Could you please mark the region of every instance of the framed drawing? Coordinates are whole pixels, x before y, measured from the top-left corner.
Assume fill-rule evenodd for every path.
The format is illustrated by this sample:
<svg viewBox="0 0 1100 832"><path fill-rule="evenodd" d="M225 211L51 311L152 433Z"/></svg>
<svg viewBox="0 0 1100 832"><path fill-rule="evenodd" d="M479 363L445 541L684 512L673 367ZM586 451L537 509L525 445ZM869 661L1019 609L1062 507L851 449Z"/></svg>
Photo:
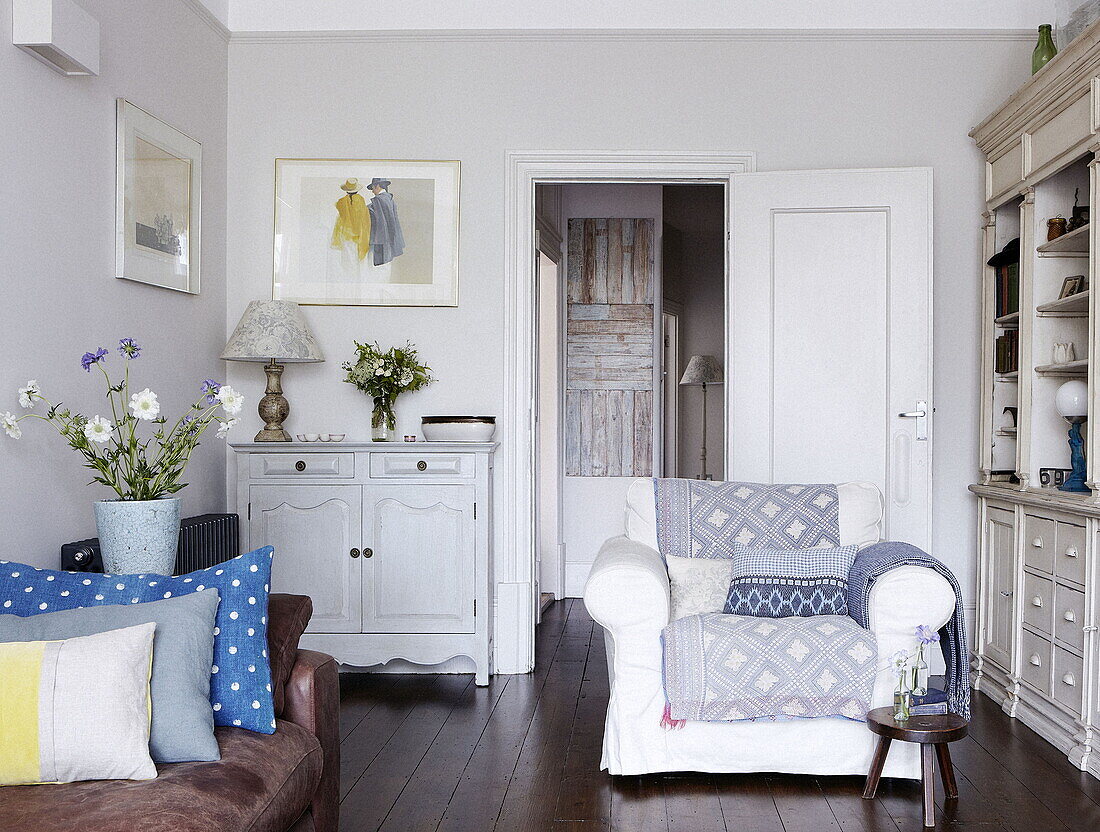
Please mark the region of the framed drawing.
<svg viewBox="0 0 1100 832"><path fill-rule="evenodd" d="M310 305L457 306L460 162L452 161L277 159L275 175L274 281L273 297Z"/></svg>
<svg viewBox="0 0 1100 832"><path fill-rule="evenodd" d="M116 277L197 295L200 287L200 222L201 144L127 101L117 99L116 171Z"/></svg>

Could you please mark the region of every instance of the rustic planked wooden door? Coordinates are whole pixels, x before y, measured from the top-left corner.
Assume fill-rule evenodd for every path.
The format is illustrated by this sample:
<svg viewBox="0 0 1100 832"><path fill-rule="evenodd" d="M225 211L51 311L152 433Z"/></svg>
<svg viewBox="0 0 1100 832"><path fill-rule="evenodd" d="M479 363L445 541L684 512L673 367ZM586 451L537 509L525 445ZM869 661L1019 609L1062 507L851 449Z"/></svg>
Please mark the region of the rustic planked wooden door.
<svg viewBox="0 0 1100 832"><path fill-rule="evenodd" d="M565 395L565 474L574 477L620 477L651 476L654 468L654 355L655 315L654 220L650 218L574 218L568 223L568 256Z"/></svg>

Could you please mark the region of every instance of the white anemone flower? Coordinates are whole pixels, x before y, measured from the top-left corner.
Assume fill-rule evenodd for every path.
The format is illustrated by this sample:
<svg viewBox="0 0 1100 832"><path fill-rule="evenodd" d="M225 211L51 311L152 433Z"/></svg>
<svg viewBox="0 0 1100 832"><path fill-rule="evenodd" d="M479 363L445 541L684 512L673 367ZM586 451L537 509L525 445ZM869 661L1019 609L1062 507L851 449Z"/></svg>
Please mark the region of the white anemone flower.
<svg viewBox="0 0 1100 832"><path fill-rule="evenodd" d="M135 417L144 420L151 421L157 418L160 412L160 407L157 396L148 388L146 388L139 393L132 394L129 405Z"/></svg>
<svg viewBox="0 0 1100 832"><path fill-rule="evenodd" d="M9 412L4 412L0 414L0 424L8 436L13 439L18 439L23 435L16 416Z"/></svg>
<svg viewBox="0 0 1100 832"><path fill-rule="evenodd" d="M19 388L19 400L20 406L26 409L32 409L35 405L35 399L41 395L41 389L37 381L33 379L28 381L26 386Z"/></svg>
<svg viewBox="0 0 1100 832"><path fill-rule="evenodd" d="M241 420L234 418L221 422L216 434L217 438L225 439L228 437L230 430Z"/></svg>
<svg viewBox="0 0 1100 832"><path fill-rule="evenodd" d="M102 444L110 440L114 427L110 421L101 416L97 415L84 425L84 435L91 441Z"/></svg>
<svg viewBox="0 0 1100 832"><path fill-rule="evenodd" d="M218 392L217 397L221 403L225 412L231 415L235 415L241 412L244 402L244 397L228 385L223 385Z"/></svg>

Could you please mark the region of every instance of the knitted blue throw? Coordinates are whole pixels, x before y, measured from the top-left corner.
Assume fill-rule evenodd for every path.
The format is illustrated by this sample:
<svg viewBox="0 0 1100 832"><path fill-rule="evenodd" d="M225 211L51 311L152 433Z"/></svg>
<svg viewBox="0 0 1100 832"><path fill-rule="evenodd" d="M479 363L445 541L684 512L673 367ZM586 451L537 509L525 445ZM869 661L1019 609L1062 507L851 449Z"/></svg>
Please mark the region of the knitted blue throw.
<svg viewBox="0 0 1100 832"><path fill-rule="evenodd" d="M890 570L900 566L913 565L934 569L950 582L956 597L955 609L949 621L940 631L940 644L946 664L946 689L950 710L966 719L970 718L969 654L967 649L963 601L960 586L951 571L938 560L915 546L901 542L882 542L870 546L859 552L849 574L847 602L850 616L864 628L868 628L868 605L871 588L877 579Z"/></svg>

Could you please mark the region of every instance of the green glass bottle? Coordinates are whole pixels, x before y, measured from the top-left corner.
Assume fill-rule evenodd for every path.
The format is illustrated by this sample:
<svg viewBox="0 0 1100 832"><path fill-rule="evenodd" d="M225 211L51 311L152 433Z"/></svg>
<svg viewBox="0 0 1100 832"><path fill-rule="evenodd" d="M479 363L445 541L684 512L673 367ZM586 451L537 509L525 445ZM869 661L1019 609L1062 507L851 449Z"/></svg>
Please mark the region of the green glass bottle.
<svg viewBox="0 0 1100 832"><path fill-rule="evenodd" d="M1036 73L1058 53L1052 37L1052 28L1050 24L1042 24L1038 30L1039 34L1037 44L1032 55L1032 74Z"/></svg>

